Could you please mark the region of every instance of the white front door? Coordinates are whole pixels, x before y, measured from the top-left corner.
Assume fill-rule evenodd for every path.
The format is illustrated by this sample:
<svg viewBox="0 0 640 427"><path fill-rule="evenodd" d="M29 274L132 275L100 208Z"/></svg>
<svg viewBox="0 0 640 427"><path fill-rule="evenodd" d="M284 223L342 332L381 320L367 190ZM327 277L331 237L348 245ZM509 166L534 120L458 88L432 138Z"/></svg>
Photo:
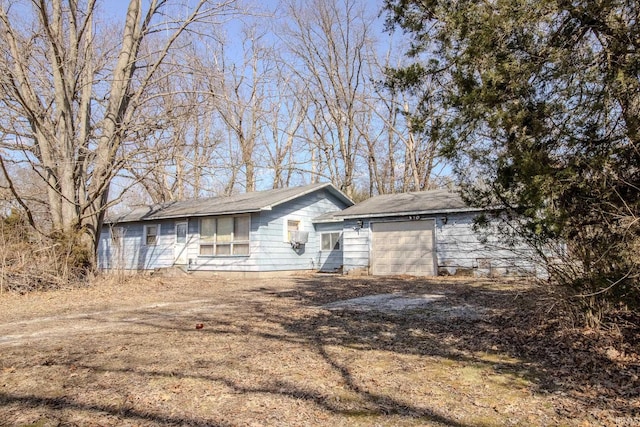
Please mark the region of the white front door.
<svg viewBox="0 0 640 427"><path fill-rule="evenodd" d="M177 222L175 226L175 245L174 249L175 259L175 264L180 265L187 265L187 244L187 234L188 224L185 220L184 222Z"/></svg>

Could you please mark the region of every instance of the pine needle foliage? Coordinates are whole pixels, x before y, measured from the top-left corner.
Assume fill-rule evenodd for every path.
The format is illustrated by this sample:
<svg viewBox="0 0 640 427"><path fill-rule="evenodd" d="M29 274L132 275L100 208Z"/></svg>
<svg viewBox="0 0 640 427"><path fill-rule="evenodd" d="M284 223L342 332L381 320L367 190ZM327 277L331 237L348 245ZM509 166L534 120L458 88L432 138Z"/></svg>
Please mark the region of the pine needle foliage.
<svg viewBox="0 0 640 427"><path fill-rule="evenodd" d="M449 116L442 135L447 139L444 152L452 163L465 198L475 206L503 206L501 217L518 226L510 237L523 239L535 246L557 281L570 287L591 318L599 319L602 306L622 304L632 308L640 305L640 3L628 0L386 0L385 5L388 29L401 28L414 41L408 53L416 62L406 69L389 71L389 86L395 89L416 89L425 78L439 83L439 92ZM544 246L563 241L564 252L552 256Z"/></svg>

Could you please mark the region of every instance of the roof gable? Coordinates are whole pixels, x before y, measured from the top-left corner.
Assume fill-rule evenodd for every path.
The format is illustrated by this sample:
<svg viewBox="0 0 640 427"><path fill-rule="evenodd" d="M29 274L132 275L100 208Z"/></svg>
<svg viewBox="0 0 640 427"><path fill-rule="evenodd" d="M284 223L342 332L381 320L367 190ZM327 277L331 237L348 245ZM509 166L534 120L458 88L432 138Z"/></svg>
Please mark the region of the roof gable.
<svg viewBox="0 0 640 427"><path fill-rule="evenodd" d="M117 223L201 216L224 215L258 212L264 210L269 210L274 207L311 193L325 189L347 205L352 207L353 201L330 183L320 183L303 186L246 193L229 196L222 196L204 199L198 199L139 207L123 215L108 218L107 222Z"/></svg>

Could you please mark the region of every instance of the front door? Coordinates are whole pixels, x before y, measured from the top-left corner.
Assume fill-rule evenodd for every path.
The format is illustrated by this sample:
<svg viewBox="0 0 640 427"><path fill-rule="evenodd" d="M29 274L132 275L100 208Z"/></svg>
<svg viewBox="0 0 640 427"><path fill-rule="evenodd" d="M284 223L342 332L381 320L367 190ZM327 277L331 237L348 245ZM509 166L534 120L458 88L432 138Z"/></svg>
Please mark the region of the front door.
<svg viewBox="0 0 640 427"><path fill-rule="evenodd" d="M175 226L175 247L174 251L175 257L175 264L180 265L187 265L187 252L186 248L187 238L187 232L188 224L185 220L184 222L177 222Z"/></svg>

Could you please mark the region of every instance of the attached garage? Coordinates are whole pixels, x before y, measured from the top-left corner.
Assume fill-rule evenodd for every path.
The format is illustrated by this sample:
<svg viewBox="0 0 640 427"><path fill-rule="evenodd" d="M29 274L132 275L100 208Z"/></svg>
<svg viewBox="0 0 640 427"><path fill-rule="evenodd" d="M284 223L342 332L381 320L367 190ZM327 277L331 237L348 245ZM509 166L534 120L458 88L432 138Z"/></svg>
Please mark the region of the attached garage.
<svg viewBox="0 0 640 427"><path fill-rule="evenodd" d="M405 274L419 276L433 276L437 274L435 246L435 220L416 220L412 221L371 222L371 275L400 275Z"/></svg>
<svg viewBox="0 0 640 427"><path fill-rule="evenodd" d="M419 192L390 194L373 197L333 215L344 220L342 237L343 245L343 272L350 274L396 275L432 276L441 275L521 275L536 271L530 260L532 255L530 248L505 246L502 238L496 233L479 237L474 230L474 220L481 210L470 207L454 192L444 189Z"/></svg>

